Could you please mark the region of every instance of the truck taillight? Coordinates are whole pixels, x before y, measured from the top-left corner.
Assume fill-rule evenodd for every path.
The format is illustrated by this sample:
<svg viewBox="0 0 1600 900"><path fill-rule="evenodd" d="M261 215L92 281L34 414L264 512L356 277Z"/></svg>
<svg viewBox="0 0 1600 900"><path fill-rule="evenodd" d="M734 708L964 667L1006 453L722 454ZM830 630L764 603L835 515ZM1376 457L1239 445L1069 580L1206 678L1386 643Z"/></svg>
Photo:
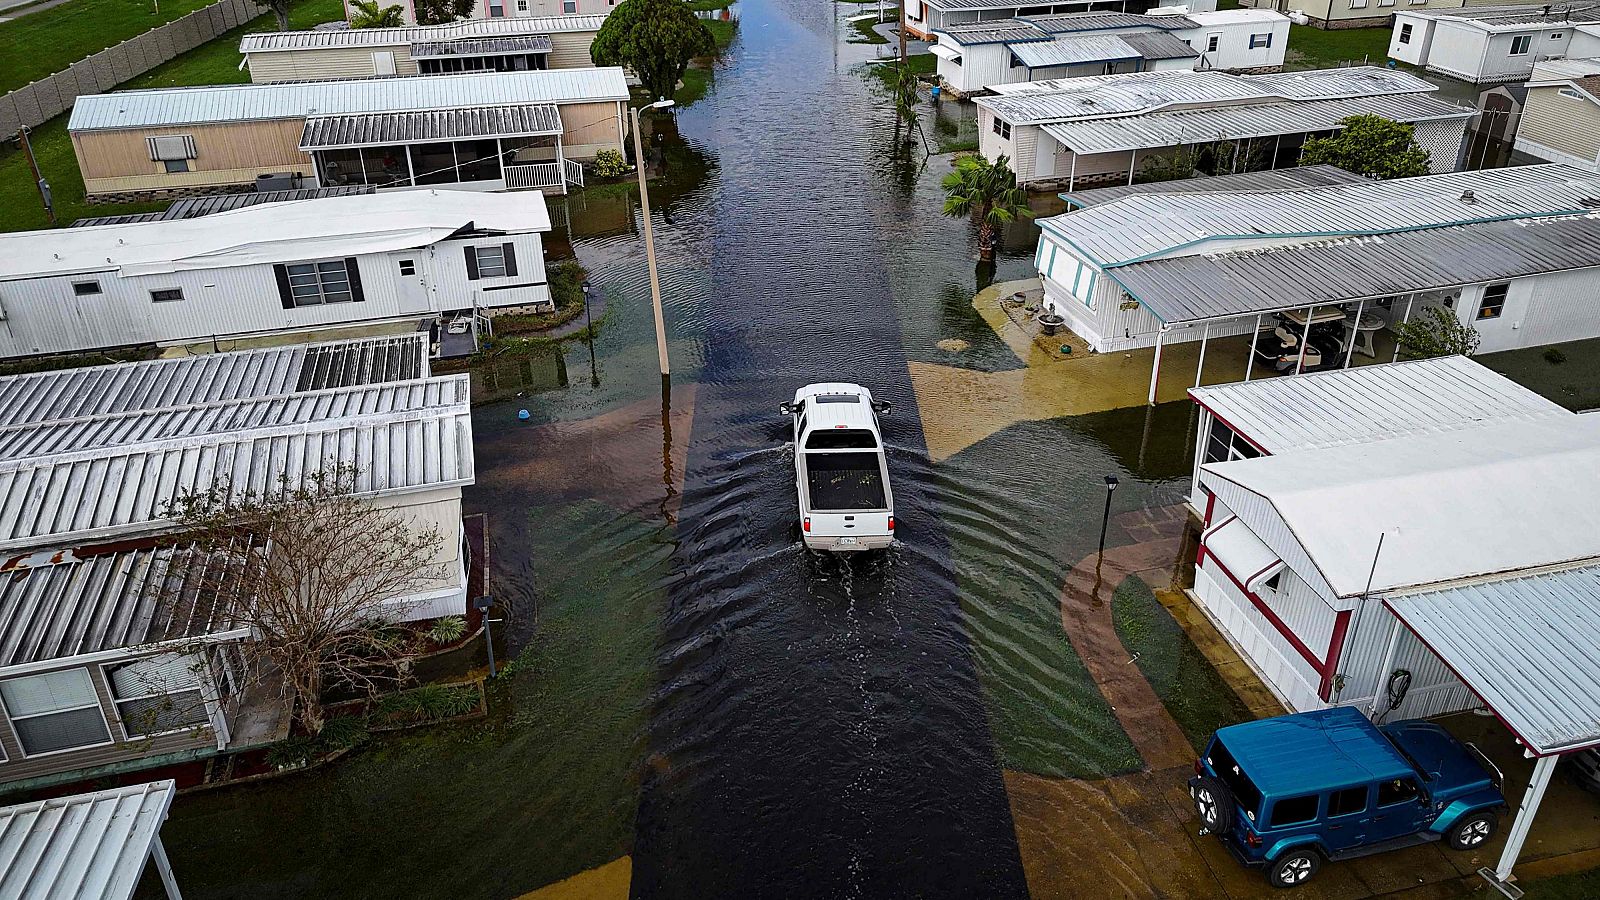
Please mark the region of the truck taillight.
<svg viewBox="0 0 1600 900"><path fill-rule="evenodd" d="M889 516L887 523L887 527L889 531L893 531L895 528L895 520L893 516Z"/></svg>
<svg viewBox="0 0 1600 900"><path fill-rule="evenodd" d="M1194 764L1194 770L1196 775L1200 775L1204 774L1204 769L1202 760L1197 757Z"/></svg>
<svg viewBox="0 0 1600 900"><path fill-rule="evenodd" d="M1252 831L1246 830L1244 837L1246 844L1252 847L1258 847L1262 846L1262 838L1257 834Z"/></svg>
<svg viewBox="0 0 1600 900"><path fill-rule="evenodd" d="M803 530L807 533L809 533L811 529L811 521L809 517L805 517L802 524Z"/></svg>

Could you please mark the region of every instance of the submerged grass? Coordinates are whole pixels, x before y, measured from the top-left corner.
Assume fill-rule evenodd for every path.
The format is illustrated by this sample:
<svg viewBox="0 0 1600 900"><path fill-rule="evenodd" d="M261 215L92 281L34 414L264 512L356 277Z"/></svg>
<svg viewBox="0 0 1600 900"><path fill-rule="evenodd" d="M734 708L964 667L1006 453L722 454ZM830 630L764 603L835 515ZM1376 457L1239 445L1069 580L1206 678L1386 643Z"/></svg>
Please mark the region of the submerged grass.
<svg viewBox="0 0 1600 900"><path fill-rule="evenodd" d="M849 23L856 34L846 40L850 43L880 45L890 43L888 39L873 29L880 23L876 18L867 18L853 21ZM899 13L899 6L887 6L884 10L884 23L891 23L897 21Z"/></svg>

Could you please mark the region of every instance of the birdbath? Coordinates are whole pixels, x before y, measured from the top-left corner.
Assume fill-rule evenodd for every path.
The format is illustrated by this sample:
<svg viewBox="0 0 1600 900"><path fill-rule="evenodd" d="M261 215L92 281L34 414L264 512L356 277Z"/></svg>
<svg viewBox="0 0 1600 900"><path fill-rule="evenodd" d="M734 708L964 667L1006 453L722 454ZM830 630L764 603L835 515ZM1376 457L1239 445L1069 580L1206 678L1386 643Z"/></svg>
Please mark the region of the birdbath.
<svg viewBox="0 0 1600 900"><path fill-rule="evenodd" d="M1054 336L1060 328L1064 326L1065 322L1064 318L1058 314L1050 313L1045 313L1036 318L1042 329L1042 333L1047 336Z"/></svg>

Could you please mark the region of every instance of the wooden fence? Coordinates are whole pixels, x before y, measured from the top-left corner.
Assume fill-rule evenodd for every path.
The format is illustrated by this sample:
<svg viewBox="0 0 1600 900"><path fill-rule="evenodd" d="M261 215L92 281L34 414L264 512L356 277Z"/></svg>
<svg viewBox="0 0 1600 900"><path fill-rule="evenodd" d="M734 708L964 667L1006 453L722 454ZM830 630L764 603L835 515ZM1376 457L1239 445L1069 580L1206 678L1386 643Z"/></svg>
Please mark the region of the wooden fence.
<svg viewBox="0 0 1600 900"><path fill-rule="evenodd" d="M252 0L221 0L215 3L75 62L66 69L0 97L0 136L13 135L23 127L36 127L70 109L78 96L104 92L252 20L267 10Z"/></svg>

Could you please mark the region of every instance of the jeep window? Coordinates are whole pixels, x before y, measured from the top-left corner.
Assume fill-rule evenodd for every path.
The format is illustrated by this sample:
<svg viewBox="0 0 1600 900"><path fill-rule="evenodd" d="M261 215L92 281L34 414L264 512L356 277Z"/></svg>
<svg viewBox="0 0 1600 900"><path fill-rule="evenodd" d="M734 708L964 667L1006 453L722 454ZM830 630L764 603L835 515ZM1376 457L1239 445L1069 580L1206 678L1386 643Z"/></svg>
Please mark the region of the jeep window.
<svg viewBox="0 0 1600 900"><path fill-rule="evenodd" d="M1317 816L1318 803L1320 799L1319 794L1278 800L1274 803L1270 821L1270 827L1280 827L1305 823L1314 820Z"/></svg>
<svg viewBox="0 0 1600 900"><path fill-rule="evenodd" d="M1329 798L1327 814L1330 818L1358 813L1366 810L1369 790L1366 786L1332 792Z"/></svg>
<svg viewBox="0 0 1600 900"><path fill-rule="evenodd" d="M832 429L814 431L808 436L805 445L808 450L872 449L877 449L877 441L870 431L859 429Z"/></svg>
<svg viewBox="0 0 1600 900"><path fill-rule="evenodd" d="M1229 788L1238 802L1252 822L1256 821L1256 817L1262 798L1259 791L1247 775L1240 768L1232 755L1220 740L1213 740L1206 761Z"/></svg>
<svg viewBox="0 0 1600 900"><path fill-rule="evenodd" d="M1390 779L1379 784L1377 802L1380 807L1415 801L1420 796L1420 790L1415 779L1411 778Z"/></svg>

